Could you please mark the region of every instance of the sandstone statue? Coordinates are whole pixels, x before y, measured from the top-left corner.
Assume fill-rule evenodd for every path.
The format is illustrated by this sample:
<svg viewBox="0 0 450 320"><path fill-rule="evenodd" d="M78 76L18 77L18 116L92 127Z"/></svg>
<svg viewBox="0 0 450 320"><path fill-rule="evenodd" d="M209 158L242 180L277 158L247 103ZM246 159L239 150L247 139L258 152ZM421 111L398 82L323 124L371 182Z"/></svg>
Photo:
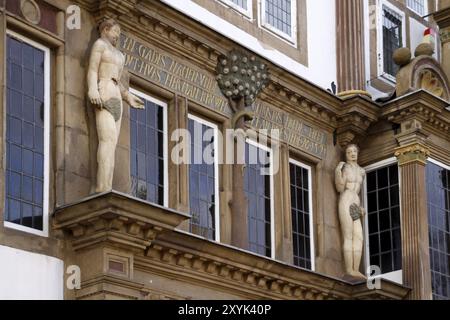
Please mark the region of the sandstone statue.
<svg viewBox="0 0 450 320"><path fill-rule="evenodd" d="M366 278L359 270L362 256L363 244L363 232L362 223L364 215L364 210L361 206L361 202L359 196L362 183L365 177L365 171L357 164L359 150L356 145L349 145L346 149L346 162L341 162L337 167L335 171L335 182L337 190L340 194L338 209L343 241L343 245L345 268L346 275L355 278Z"/></svg>
<svg viewBox="0 0 450 320"><path fill-rule="evenodd" d="M121 31L120 27L116 21L112 19L108 19L100 24L99 29L101 36L94 44L91 52L87 77L88 85L88 97L90 101L95 107L96 125L98 136L98 142L97 161L98 165L97 174L96 193L111 191L115 161L115 152L120 132L123 108L123 104L122 100L126 101L132 107L140 109L144 108L143 102L138 98L127 91L120 81L124 67L125 57L116 47L119 40Z"/></svg>

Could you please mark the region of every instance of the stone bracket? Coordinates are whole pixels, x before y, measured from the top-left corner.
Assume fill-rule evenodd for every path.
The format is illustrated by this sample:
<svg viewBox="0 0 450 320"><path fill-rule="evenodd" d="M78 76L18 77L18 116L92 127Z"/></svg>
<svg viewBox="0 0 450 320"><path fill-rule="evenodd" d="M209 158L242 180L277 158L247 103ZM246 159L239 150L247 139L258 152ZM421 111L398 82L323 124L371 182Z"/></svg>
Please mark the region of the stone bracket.
<svg viewBox="0 0 450 320"><path fill-rule="evenodd" d="M188 219L189 215L184 214L139 200L117 192L111 192L93 196L77 203L56 209L53 221L53 229L62 230L69 236L73 247L76 251L84 248L106 243L118 247L135 252L144 252L159 234L173 230L182 222Z"/></svg>

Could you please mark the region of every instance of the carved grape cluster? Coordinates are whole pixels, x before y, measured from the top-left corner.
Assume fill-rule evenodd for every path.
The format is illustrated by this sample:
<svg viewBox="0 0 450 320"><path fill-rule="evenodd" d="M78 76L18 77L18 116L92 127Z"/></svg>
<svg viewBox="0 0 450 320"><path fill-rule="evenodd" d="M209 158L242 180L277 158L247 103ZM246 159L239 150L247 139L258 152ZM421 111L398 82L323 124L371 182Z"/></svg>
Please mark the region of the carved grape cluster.
<svg viewBox="0 0 450 320"><path fill-rule="evenodd" d="M266 87L269 77L267 67L260 59L253 55L249 56L239 51L232 51L226 56L220 56L218 59L218 64L216 69L217 73L217 79L219 87L224 95L230 99L236 100L244 98L246 106L251 106L255 100L260 91Z"/></svg>

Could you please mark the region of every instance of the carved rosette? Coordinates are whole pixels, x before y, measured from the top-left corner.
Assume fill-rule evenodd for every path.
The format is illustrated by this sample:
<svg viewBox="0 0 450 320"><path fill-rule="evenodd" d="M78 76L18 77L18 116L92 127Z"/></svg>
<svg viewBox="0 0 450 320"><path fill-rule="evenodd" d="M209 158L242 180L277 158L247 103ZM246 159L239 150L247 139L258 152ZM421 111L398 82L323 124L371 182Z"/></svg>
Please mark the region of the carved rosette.
<svg viewBox="0 0 450 320"><path fill-rule="evenodd" d="M395 156L397 157L400 167L410 163L417 162L421 164L425 165L428 158L431 154L429 148L424 145L420 143L413 143L408 145L402 146L395 150Z"/></svg>

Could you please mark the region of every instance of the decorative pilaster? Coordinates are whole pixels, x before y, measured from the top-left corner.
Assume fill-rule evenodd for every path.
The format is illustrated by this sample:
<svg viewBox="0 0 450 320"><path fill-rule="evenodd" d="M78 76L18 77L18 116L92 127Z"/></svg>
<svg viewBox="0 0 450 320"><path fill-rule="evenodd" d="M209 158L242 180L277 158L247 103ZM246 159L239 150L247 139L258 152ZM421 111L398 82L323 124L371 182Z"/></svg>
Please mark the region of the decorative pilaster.
<svg viewBox="0 0 450 320"><path fill-rule="evenodd" d="M363 1L357 0L338 0L336 4L337 38L337 59L338 95L342 97L347 97L360 94L370 96L365 90L364 42L364 24Z"/></svg>
<svg viewBox="0 0 450 320"><path fill-rule="evenodd" d="M401 222L402 244L402 258L403 284L412 288L408 298L412 300L427 300L432 299L431 276L430 268L427 211L427 202L425 169L426 161L430 154L429 149L423 144L419 142L415 142L396 148L395 155L399 161L401 180L401 192L402 214Z"/></svg>

